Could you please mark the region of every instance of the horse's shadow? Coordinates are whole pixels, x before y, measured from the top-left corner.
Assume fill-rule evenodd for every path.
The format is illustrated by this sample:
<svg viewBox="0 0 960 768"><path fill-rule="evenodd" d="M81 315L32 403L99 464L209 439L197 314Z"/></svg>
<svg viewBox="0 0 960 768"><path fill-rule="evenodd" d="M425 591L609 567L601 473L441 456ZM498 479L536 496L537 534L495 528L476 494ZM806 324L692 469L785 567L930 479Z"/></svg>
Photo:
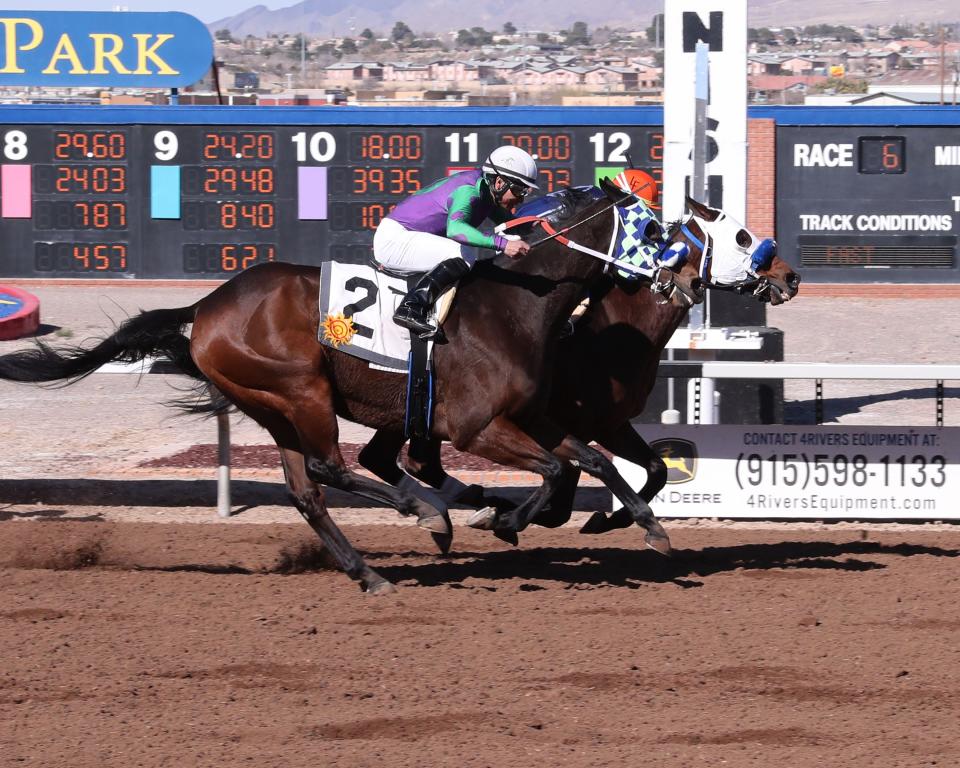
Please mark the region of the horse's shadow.
<svg viewBox="0 0 960 768"><path fill-rule="evenodd" d="M940 557L959 557L960 550L903 543L894 545L865 541L845 542L787 542L711 547L700 550L676 550L668 559L652 551L617 548L551 548L489 552L460 552L434 562L376 566L379 573L394 582L412 581L422 586L468 586L463 583L472 579L491 582L516 579L553 582L573 587L617 587L638 588L648 583L672 583L685 588L702 586L704 577L740 570L764 572L779 569L796 572L822 570L860 572L887 568L884 563L860 558L871 555L909 557L920 555ZM368 560L396 556L388 553L367 553Z"/></svg>

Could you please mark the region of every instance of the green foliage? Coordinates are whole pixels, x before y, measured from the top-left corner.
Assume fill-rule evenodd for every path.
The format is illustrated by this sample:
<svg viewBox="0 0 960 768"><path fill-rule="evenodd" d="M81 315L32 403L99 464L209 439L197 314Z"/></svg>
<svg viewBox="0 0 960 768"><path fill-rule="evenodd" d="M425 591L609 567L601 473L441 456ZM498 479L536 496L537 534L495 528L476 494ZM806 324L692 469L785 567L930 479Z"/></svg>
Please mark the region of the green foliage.
<svg viewBox="0 0 960 768"><path fill-rule="evenodd" d="M649 27L645 30L647 40L651 43L658 46L662 46L664 38L664 14L660 13L654 16Z"/></svg>
<svg viewBox="0 0 960 768"><path fill-rule="evenodd" d="M391 32L391 40L398 44L410 44L415 38L414 34L407 24L402 21L397 21L394 26Z"/></svg>
<svg viewBox="0 0 960 768"><path fill-rule="evenodd" d="M820 93L829 92L841 94L855 94L867 92L867 81L858 79L835 78L831 77L824 82L811 88L811 91Z"/></svg>
<svg viewBox="0 0 960 768"><path fill-rule="evenodd" d="M340 51L345 55L351 55L358 52L358 47L352 38L344 38L340 46Z"/></svg>
<svg viewBox="0 0 960 768"><path fill-rule="evenodd" d="M575 21L570 30L565 33L564 40L567 45L588 45L590 42L590 37L586 23L582 21Z"/></svg>
<svg viewBox="0 0 960 768"><path fill-rule="evenodd" d="M470 48L475 47L479 47L493 43L493 33L489 32L483 28L478 26L468 29L460 29L457 35L456 42L458 46Z"/></svg>
<svg viewBox="0 0 960 768"><path fill-rule="evenodd" d="M508 21L503 24L503 33L506 35L515 35L517 32L517 28L512 22Z"/></svg>
<svg viewBox="0 0 960 768"><path fill-rule="evenodd" d="M370 28L366 28L360 33L360 37L368 41L372 40L375 37L373 32Z"/></svg>
<svg viewBox="0 0 960 768"><path fill-rule="evenodd" d="M236 42L231 33L229 29L224 28L216 31L214 36L217 41L227 43L231 43Z"/></svg>

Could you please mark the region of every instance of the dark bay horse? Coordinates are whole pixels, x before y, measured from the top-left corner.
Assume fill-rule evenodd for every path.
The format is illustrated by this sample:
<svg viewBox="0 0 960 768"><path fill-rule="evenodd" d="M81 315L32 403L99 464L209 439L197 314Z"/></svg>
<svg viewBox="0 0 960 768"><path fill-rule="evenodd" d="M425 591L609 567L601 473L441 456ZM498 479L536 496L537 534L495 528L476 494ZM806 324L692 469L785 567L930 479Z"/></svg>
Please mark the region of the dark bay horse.
<svg viewBox="0 0 960 768"><path fill-rule="evenodd" d="M442 549L449 547L451 528L446 513L403 491L348 470L339 450L337 416L375 428L398 431L404 423L406 377L370 369L366 362L317 343L320 268L272 263L249 268L190 307L143 312L123 323L115 333L92 348L53 349L45 345L0 357L0 379L35 382L77 380L110 360L133 361L161 353L199 381L209 409L232 404L267 429L279 447L290 499L348 574L372 593L393 591L392 585L367 565L328 515L321 485L349 491L418 517L418 524L433 533ZM669 539L647 504L628 486L605 456L557 426L545 415L550 378L562 329L587 287L600 277L605 263L550 239L517 261L502 257L479 263L460 285L459 296L443 327L449 343L435 348L436 391L433 434L465 451L543 476L543 486L518 508L520 518L533 518L553 494L570 461L603 481L646 530L648 546L669 553ZM605 252L612 234L613 201L572 190L565 199L569 214L563 222L581 244ZM610 187L607 193L621 201L623 194ZM189 323L194 324L189 339L183 331Z"/></svg>
<svg viewBox="0 0 960 768"><path fill-rule="evenodd" d="M583 442L596 442L614 454L644 467L648 477L639 495L649 503L665 484L668 473L663 460L632 427L630 420L640 415L656 382L659 360L669 339L685 319L690 305L689 301L664 302L644 286L634 283L608 279L595 286L590 308L573 333L560 342L553 374L553 383L548 413L556 422ZM690 246L686 269L691 267L702 282L686 280L695 295L707 286L714 286L712 266L721 266L733 282L725 287L752 293L757 299L779 305L797 295L801 277L776 254L751 270L750 248L763 241L728 218L723 221L728 234L725 242L718 231L721 212L688 199L691 216L671 229L672 235ZM361 464L390 482L397 483L403 473L395 461L404 439L400 433L380 430L360 455ZM569 520L580 470L570 467L549 505L533 522L552 528ZM438 489L448 479L439 463L439 443L433 444L429 461L406 460L406 472ZM629 514L620 511L609 517L597 511L582 529L586 533L598 533L633 524ZM473 500L482 506L482 497L474 491ZM706 248L709 259L705 266L702 255ZM458 499L470 504L470 497Z"/></svg>

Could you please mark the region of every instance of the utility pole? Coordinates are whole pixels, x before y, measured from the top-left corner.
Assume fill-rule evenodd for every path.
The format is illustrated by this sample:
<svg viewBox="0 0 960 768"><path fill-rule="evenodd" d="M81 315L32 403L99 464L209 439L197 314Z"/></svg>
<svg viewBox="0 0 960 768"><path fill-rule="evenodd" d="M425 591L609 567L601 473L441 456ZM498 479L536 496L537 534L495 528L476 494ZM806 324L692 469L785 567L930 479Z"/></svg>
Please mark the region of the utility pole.
<svg viewBox="0 0 960 768"><path fill-rule="evenodd" d="M939 30L940 60L940 98L939 102L941 106L945 104L945 74L946 70L945 63L945 39L943 26L941 25Z"/></svg>

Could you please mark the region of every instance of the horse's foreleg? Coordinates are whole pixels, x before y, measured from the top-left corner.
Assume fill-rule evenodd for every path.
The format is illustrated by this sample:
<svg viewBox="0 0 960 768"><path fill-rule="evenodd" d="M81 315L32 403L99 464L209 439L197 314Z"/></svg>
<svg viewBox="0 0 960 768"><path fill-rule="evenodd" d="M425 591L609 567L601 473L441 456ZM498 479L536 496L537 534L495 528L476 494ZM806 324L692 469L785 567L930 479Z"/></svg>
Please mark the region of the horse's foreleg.
<svg viewBox="0 0 960 768"><path fill-rule="evenodd" d="M548 503L531 523L550 528L560 527L569 521L573 510L575 495L581 473L579 469L566 463L556 491L550 498Z"/></svg>
<svg viewBox="0 0 960 768"><path fill-rule="evenodd" d="M556 491L563 473L564 463L508 418L499 415L463 446L469 452L502 464L537 473L544 479L543 484L521 504L509 512L473 515L468 523L474 527L491 528L502 538L515 541L515 533L524 529L543 508L547 501Z"/></svg>
<svg viewBox="0 0 960 768"><path fill-rule="evenodd" d="M325 546L348 576L360 582L363 588L371 594L387 594L395 591L395 587L366 564L330 517L323 498L323 491L306 476L304 456L295 450L280 448L280 453L288 491L293 504L321 539Z"/></svg>
<svg viewBox="0 0 960 768"><path fill-rule="evenodd" d="M645 543L651 548L663 554L669 554L670 548L669 539L664 529L657 520L648 504L629 485L618 472L610 460L601 453L574 437L568 435L554 451L555 454L573 463L592 476L599 478L621 502L629 512L635 522L646 530Z"/></svg>
<svg viewBox="0 0 960 768"><path fill-rule="evenodd" d="M643 500L649 503L665 486L667 478L667 468L662 459L636 431L628 421L611 433L598 437L597 442L613 454L642 467L647 475L645 483L638 493ZM596 511L580 530L583 534L598 534L632 525L633 519L627 507L622 507L609 516Z"/></svg>

